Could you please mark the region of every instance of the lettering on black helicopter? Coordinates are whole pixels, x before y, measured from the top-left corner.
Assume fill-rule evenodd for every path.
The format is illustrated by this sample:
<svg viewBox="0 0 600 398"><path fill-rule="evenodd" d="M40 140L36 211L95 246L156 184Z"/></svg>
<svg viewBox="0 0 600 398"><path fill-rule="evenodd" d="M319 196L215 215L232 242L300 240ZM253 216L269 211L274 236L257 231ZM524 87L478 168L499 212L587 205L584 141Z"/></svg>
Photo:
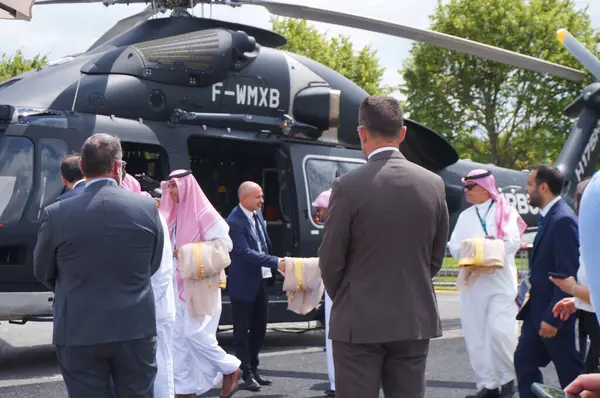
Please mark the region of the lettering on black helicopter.
<svg viewBox="0 0 600 398"><path fill-rule="evenodd" d="M598 126L591 135L589 140L585 147L580 160L577 164L575 170L575 174L578 182L581 182L585 172L585 170L589 163L592 154L596 148L599 140L600 126Z"/></svg>
<svg viewBox="0 0 600 398"><path fill-rule="evenodd" d="M234 98L237 105L245 105L276 109L280 106L280 91L275 88L263 87L246 84L235 84L235 86L227 87L231 89L223 89L223 82L213 84L212 89L212 101L216 102L218 98L224 96Z"/></svg>
<svg viewBox="0 0 600 398"><path fill-rule="evenodd" d="M522 190L522 187L516 186L507 186L500 190L501 193L512 207L515 208L520 215L525 215L529 214L536 215L539 213L539 208L531 206L529 202L527 194L523 192L515 192L518 190Z"/></svg>

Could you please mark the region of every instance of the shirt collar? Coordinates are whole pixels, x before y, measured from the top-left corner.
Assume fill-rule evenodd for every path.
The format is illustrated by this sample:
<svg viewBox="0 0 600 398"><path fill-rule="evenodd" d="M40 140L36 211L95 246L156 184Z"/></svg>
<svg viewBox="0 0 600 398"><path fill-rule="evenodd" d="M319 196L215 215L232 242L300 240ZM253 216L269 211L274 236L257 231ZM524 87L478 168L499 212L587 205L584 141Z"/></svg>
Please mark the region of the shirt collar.
<svg viewBox="0 0 600 398"><path fill-rule="evenodd" d="M106 181L111 180L115 182L116 184L116 180L112 178L97 178L99 179L90 180L92 181L87 181L85 186L86 188L90 186L92 184L96 182L102 181ZM119 185L118 183L117 185Z"/></svg>
<svg viewBox="0 0 600 398"><path fill-rule="evenodd" d="M240 208L246 216L248 218L253 221L253 219L255 214L256 213L246 209L240 204L239 206Z"/></svg>
<svg viewBox="0 0 600 398"><path fill-rule="evenodd" d="M379 153L386 151L395 151L399 152L399 149L395 147L387 146L389 147L382 147L375 150L371 152L368 156L367 160L368 160L373 156Z"/></svg>
<svg viewBox="0 0 600 398"><path fill-rule="evenodd" d="M492 202L492 198L490 198L483 203L477 204L475 206L480 212L483 211L483 212L487 211L490 206Z"/></svg>
<svg viewBox="0 0 600 398"><path fill-rule="evenodd" d="M555 198L550 202L542 209L540 211L541 216L544 217L547 215L550 210L561 198L561 196L558 196Z"/></svg>
<svg viewBox="0 0 600 398"><path fill-rule="evenodd" d="M74 183L73 188L73 189L81 183L83 182L85 186L85 179L82 179Z"/></svg>

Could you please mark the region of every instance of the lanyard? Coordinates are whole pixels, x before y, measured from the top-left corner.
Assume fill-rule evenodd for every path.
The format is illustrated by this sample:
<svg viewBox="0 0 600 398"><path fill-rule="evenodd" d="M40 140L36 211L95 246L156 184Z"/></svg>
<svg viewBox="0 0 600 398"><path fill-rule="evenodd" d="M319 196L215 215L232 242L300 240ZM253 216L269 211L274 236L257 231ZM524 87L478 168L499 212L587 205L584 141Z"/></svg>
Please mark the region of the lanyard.
<svg viewBox="0 0 600 398"><path fill-rule="evenodd" d="M483 218L481 216L476 206L475 209L480 222L487 237L488 236L489 236L486 226L486 222L485 219L487 216L491 208L494 203L494 201L492 200Z"/></svg>

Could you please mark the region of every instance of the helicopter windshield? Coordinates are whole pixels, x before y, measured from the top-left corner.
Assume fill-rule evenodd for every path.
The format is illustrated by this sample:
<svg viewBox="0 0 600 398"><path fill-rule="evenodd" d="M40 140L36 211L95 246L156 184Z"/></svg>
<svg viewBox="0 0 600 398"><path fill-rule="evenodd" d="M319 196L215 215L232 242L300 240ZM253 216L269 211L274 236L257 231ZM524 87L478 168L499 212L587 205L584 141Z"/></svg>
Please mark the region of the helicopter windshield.
<svg viewBox="0 0 600 398"><path fill-rule="evenodd" d="M1 136L0 139L0 224L5 224L16 221L20 219L31 191L33 183L34 159L34 144L28 139L23 137Z"/></svg>

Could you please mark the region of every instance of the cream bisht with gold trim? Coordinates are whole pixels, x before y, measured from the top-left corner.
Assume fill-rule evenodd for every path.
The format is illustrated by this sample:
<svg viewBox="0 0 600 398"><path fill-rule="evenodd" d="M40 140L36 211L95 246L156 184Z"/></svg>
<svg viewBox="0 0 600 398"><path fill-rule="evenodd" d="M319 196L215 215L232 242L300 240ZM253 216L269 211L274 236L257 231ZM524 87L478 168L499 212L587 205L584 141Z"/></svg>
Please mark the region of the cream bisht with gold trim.
<svg viewBox="0 0 600 398"><path fill-rule="evenodd" d="M504 240L498 239L480 238L465 239L461 242L460 253L460 259L458 265L461 269L456 283L459 288L474 283L481 273L493 274L497 269L503 269L506 255Z"/></svg>
<svg viewBox="0 0 600 398"><path fill-rule="evenodd" d="M284 257L285 267L283 289L286 293L288 297L288 309L296 313L304 315L317 308L323 296L325 289L324 285L322 281L318 258L294 258Z"/></svg>
<svg viewBox="0 0 600 398"><path fill-rule="evenodd" d="M213 316L218 311L220 295L218 289L226 288L226 278L225 269L230 265L231 261L225 242L218 239L210 241L185 244L179 249L178 258L178 265L183 281L183 297L192 316L199 317L205 314Z"/></svg>

